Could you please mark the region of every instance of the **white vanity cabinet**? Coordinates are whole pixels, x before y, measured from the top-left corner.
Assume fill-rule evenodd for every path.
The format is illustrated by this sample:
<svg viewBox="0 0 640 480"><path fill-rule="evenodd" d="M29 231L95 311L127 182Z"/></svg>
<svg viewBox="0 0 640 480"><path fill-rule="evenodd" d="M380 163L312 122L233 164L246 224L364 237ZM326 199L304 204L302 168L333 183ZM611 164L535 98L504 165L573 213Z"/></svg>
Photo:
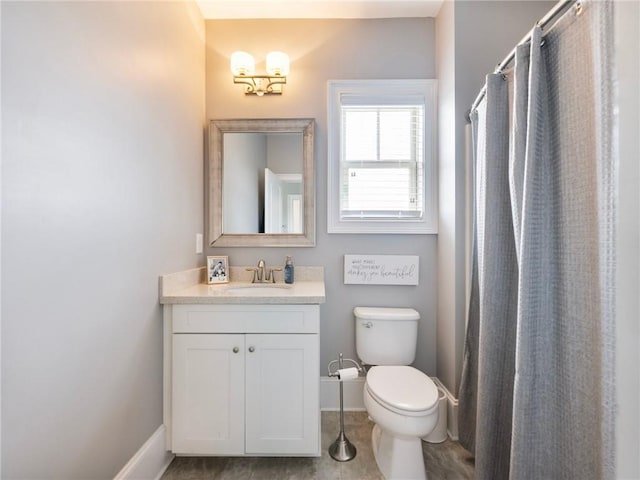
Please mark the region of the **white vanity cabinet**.
<svg viewBox="0 0 640 480"><path fill-rule="evenodd" d="M319 397L319 305L165 305L165 425L167 429L167 447L175 453L187 455L320 456Z"/></svg>

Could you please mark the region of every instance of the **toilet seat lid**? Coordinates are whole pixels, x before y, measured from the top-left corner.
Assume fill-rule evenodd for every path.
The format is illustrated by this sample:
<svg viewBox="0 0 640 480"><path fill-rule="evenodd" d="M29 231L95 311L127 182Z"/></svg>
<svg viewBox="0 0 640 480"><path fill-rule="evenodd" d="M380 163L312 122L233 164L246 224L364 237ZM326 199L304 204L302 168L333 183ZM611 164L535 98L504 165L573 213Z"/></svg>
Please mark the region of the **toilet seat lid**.
<svg viewBox="0 0 640 480"><path fill-rule="evenodd" d="M434 407L438 400L438 390L432 380L422 372L410 366L375 366L370 369L366 377L367 387L372 396L382 403L396 409L411 412L419 412L428 410Z"/></svg>

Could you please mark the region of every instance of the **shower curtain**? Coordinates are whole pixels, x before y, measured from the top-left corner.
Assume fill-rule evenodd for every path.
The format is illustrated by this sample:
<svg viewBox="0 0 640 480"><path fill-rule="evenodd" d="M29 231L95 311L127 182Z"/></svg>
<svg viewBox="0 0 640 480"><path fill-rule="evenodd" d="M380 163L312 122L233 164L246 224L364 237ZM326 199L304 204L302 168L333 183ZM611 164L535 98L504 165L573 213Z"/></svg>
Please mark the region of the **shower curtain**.
<svg viewBox="0 0 640 480"><path fill-rule="evenodd" d="M612 63L613 55L612 2L595 1L578 4L565 13L544 36L536 26L529 44L518 46L512 71L487 75L486 96L471 115L475 158L475 236L471 297L459 400L460 443L475 454L476 479L606 479L614 477L614 356L614 272L615 168Z"/></svg>

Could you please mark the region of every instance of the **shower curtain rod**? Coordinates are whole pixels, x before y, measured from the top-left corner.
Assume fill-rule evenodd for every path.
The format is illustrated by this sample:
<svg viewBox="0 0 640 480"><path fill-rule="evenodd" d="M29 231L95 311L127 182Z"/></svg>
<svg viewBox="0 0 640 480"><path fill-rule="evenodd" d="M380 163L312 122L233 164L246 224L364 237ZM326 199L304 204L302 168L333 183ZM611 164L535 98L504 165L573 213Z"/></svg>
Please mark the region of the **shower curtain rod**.
<svg viewBox="0 0 640 480"><path fill-rule="evenodd" d="M535 26L538 27L543 28L553 21L557 15L564 12L566 8L575 3L578 10L581 9L582 0L561 0L548 12L541 19L536 22ZM496 67L494 73L500 73L515 57L517 47L529 41L533 33L533 28L518 42L514 48ZM486 84L481 90L469 110L468 117L475 111L479 104L486 94Z"/></svg>

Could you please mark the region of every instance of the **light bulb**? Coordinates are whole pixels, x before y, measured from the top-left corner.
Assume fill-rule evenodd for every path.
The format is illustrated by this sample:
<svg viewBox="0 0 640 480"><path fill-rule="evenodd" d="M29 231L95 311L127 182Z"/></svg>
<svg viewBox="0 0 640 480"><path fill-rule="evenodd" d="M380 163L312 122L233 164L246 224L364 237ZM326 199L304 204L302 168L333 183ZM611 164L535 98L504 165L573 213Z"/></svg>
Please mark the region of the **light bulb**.
<svg viewBox="0 0 640 480"><path fill-rule="evenodd" d="M266 61L266 66L267 74L271 76L287 76L289 73L289 59L288 55L282 52L274 51L267 54Z"/></svg>
<svg viewBox="0 0 640 480"><path fill-rule="evenodd" d="M255 62L253 58L249 53L241 51L235 51L231 56L231 70L234 76L249 76L254 74L255 70Z"/></svg>

